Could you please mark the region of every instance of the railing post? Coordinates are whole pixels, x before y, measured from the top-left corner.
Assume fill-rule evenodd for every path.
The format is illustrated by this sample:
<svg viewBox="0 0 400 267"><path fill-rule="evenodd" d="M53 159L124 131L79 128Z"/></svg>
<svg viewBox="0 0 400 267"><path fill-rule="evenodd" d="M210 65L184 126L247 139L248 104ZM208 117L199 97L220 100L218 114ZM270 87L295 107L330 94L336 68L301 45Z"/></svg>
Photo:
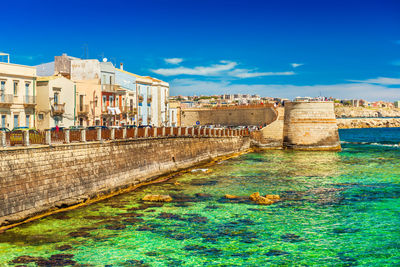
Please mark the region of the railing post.
<svg viewBox="0 0 400 267"><path fill-rule="evenodd" d="M138 136L138 127L136 127L134 131L134 138L137 138Z"/></svg>
<svg viewBox="0 0 400 267"><path fill-rule="evenodd" d="M81 139L80 137L81 140L79 141L84 142L86 142L86 129L81 129L80 134L81 132Z"/></svg>
<svg viewBox="0 0 400 267"><path fill-rule="evenodd" d="M96 129L97 131L97 141L101 141L102 137L101 134L102 128L98 128Z"/></svg>
<svg viewBox="0 0 400 267"><path fill-rule="evenodd" d="M48 128L46 131L45 129L45 144L47 145L51 145L51 132Z"/></svg>
<svg viewBox="0 0 400 267"><path fill-rule="evenodd" d="M188 129L190 128L186 127L185 128L185 136L188 136Z"/></svg>
<svg viewBox="0 0 400 267"><path fill-rule="evenodd" d="M174 136L174 127L171 126L170 129L170 135L173 136Z"/></svg>
<svg viewBox="0 0 400 267"><path fill-rule="evenodd" d="M198 137L202 136L201 135L201 125L198 129Z"/></svg>
<svg viewBox="0 0 400 267"><path fill-rule="evenodd" d="M178 127L178 136L181 136L182 134L182 128L180 127Z"/></svg>
<svg viewBox="0 0 400 267"><path fill-rule="evenodd" d="M110 139L113 140L115 139L115 128L112 128L111 130Z"/></svg>
<svg viewBox="0 0 400 267"><path fill-rule="evenodd" d="M70 130L69 129L65 129L64 131L65 139L65 143L68 144L70 143Z"/></svg>
<svg viewBox="0 0 400 267"><path fill-rule="evenodd" d="M153 130L153 137L155 137L156 139L158 131L157 127L154 127Z"/></svg>
<svg viewBox="0 0 400 267"><path fill-rule="evenodd" d="M127 128L124 127L123 130L123 134L122 132L123 137L121 138L126 139L127 137Z"/></svg>
<svg viewBox="0 0 400 267"><path fill-rule="evenodd" d="M24 130L23 136L24 146L28 146L30 145L29 138L29 130L25 131Z"/></svg>
<svg viewBox="0 0 400 267"><path fill-rule="evenodd" d="M162 130L162 136L165 137L166 133L165 127L163 127Z"/></svg>
<svg viewBox="0 0 400 267"><path fill-rule="evenodd" d="M147 138L148 136L148 127L145 127L144 137Z"/></svg>
<svg viewBox="0 0 400 267"><path fill-rule="evenodd" d="M6 133L5 131L1 131L0 133L0 137L1 145L2 147L6 147Z"/></svg>

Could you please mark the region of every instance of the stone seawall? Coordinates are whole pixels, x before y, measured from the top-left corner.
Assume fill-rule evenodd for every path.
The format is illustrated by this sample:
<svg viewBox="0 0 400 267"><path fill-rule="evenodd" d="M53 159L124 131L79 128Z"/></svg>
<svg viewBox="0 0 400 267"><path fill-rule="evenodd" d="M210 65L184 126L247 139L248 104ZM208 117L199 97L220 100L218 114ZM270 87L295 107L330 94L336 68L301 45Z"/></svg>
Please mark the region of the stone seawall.
<svg viewBox="0 0 400 267"><path fill-rule="evenodd" d="M49 146L12 148L0 151L0 226L10 224L41 213L53 208L76 204L91 198L154 179L158 176L196 165L216 157L230 154L248 149L250 145L250 137L189 137L155 138L69 144L50 147Z"/></svg>
<svg viewBox="0 0 400 267"><path fill-rule="evenodd" d="M400 117L400 109L398 108L376 108L354 107L335 107L335 114L337 118L362 118L395 117Z"/></svg>
<svg viewBox="0 0 400 267"><path fill-rule="evenodd" d="M356 118L354 119L337 119L337 124L339 129L360 128L371 128L392 127L400 127L400 118Z"/></svg>

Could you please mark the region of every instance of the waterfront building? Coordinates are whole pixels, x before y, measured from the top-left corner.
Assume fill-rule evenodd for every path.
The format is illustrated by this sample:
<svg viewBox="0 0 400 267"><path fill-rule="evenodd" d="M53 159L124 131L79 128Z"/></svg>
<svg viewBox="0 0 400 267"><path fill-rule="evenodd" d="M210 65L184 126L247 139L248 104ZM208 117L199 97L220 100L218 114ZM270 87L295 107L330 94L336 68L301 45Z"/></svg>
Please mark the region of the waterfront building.
<svg viewBox="0 0 400 267"><path fill-rule="evenodd" d="M101 125L101 96L102 92L101 89L101 85L99 79L93 79L89 80L75 80L76 88L76 114L77 118L76 121L76 125L82 126Z"/></svg>
<svg viewBox="0 0 400 267"><path fill-rule="evenodd" d="M181 126L181 120L180 116L181 114L181 110L180 103L175 101L169 103L169 110L170 126L175 127Z"/></svg>
<svg viewBox="0 0 400 267"><path fill-rule="evenodd" d="M396 108L400 108L400 100L396 100L398 101L394 101L394 107Z"/></svg>
<svg viewBox="0 0 400 267"><path fill-rule="evenodd" d="M151 124L157 126L171 126L169 119L168 107L169 103L169 84L161 80L151 77L147 76L146 78L152 79L151 90L150 107L152 116L151 117Z"/></svg>
<svg viewBox="0 0 400 267"><path fill-rule="evenodd" d="M35 127L35 112L36 100L35 96L36 76L36 68L34 67L0 62L0 119L1 127L5 127L10 129L22 126L31 127Z"/></svg>
<svg viewBox="0 0 400 267"><path fill-rule="evenodd" d="M125 125L137 125L137 100L136 75L123 70L123 66L121 63L120 69L115 68L115 83L121 88L121 92L124 92L119 97L120 105L120 109L122 113L122 118L121 123Z"/></svg>
<svg viewBox="0 0 400 267"><path fill-rule="evenodd" d="M75 105L76 101L75 94L75 83L72 81L60 75L54 76L43 77L37 77L36 96L37 101L36 114L36 127L41 130L48 129L56 126L63 127L69 127L75 125L76 115Z"/></svg>

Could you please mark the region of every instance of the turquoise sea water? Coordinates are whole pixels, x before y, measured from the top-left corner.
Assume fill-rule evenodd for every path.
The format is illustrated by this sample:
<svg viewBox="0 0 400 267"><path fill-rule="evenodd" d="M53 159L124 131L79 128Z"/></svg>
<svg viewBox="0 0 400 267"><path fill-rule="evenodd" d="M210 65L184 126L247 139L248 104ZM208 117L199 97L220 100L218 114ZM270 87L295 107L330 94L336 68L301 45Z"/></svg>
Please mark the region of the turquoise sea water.
<svg viewBox="0 0 400 267"><path fill-rule="evenodd" d="M343 149L341 153L325 152L269 151L261 153L251 153L207 167L208 171L199 170L176 177L165 183L150 186L85 207L55 215L11 229L0 235L0 266L60 266L64 265L91 266L229 266L305 265L322 266L390 266L400 265L400 150L400 128L388 129L360 129L340 131ZM279 194L283 200L270 206L257 205L247 200L250 194L257 191L263 194ZM170 203L143 203L140 199L148 193L171 195L175 200ZM232 194L244 197L237 200L224 199L224 194Z"/></svg>

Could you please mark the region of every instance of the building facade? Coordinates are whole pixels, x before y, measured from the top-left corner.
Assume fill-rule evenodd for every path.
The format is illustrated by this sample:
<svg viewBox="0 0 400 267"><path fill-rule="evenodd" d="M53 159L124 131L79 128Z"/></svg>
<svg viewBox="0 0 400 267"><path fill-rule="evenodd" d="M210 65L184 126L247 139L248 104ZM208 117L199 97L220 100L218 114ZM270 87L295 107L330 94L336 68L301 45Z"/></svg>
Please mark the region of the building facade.
<svg viewBox="0 0 400 267"><path fill-rule="evenodd" d="M28 66L6 63L0 63L0 119L1 127L12 129L16 127L35 127L35 112L36 100L35 96L36 76L36 68Z"/></svg>
<svg viewBox="0 0 400 267"><path fill-rule="evenodd" d="M59 76L39 77L37 79L36 94L37 103L36 112L36 127L41 130L48 129L56 126L63 127L75 126L76 117L75 102L76 104L75 92L76 88L74 82L60 75Z"/></svg>

